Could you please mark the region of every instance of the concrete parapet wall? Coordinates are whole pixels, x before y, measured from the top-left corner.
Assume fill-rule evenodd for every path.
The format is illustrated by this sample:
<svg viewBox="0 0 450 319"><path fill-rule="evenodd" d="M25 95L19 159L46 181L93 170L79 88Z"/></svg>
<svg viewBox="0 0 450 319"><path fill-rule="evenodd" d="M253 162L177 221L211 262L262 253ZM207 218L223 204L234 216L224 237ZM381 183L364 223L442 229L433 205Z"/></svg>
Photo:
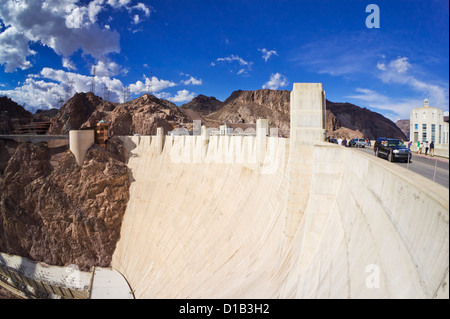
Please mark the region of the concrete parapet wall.
<svg viewBox="0 0 450 319"><path fill-rule="evenodd" d="M359 152L331 145L316 147L312 188L307 211L293 242L290 254L295 255L293 270L286 281L287 285L282 292L289 298L448 298L448 266L449 250L448 241L449 203L446 189L406 170Z"/></svg>

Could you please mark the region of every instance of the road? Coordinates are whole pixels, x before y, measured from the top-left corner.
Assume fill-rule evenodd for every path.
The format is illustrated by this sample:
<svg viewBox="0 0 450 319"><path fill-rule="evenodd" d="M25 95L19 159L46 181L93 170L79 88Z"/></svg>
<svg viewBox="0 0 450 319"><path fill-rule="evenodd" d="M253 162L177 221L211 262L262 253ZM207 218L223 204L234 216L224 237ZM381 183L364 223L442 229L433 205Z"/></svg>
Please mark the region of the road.
<svg viewBox="0 0 450 319"><path fill-rule="evenodd" d="M413 153L412 162L413 163L394 162L394 164L401 166L410 170L418 174L430 179L443 186L449 189L449 160L447 159L431 157L423 155L420 155ZM374 152L372 147L367 147L363 148L353 148L365 152L374 156Z"/></svg>

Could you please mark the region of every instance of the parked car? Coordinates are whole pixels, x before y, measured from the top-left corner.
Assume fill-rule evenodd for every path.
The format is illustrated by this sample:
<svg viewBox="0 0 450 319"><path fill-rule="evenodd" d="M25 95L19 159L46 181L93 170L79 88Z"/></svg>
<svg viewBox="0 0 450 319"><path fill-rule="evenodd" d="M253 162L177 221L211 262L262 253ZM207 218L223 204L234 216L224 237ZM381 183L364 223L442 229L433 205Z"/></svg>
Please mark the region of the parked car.
<svg viewBox="0 0 450 319"><path fill-rule="evenodd" d="M365 147L366 143L365 139L359 138L354 138L349 141L349 146L352 147Z"/></svg>
<svg viewBox="0 0 450 319"><path fill-rule="evenodd" d="M405 145L401 140L382 137L376 139L374 146L374 152L377 157L387 157L388 161L392 162L396 160L401 160L407 162L407 161L411 162L411 152Z"/></svg>

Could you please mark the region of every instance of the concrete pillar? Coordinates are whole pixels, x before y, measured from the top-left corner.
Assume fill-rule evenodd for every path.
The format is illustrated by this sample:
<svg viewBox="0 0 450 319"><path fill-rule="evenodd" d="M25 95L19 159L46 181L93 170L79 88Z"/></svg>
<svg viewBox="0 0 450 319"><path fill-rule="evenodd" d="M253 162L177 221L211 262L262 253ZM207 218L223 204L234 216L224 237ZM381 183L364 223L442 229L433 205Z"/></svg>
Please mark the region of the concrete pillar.
<svg viewBox="0 0 450 319"><path fill-rule="evenodd" d="M325 94L320 83L295 83L291 92L290 107L290 151L288 163L288 188L287 211L285 223L284 233L289 242L293 238L301 221L309 199L313 163L314 145L325 141Z"/></svg>
<svg viewBox="0 0 450 319"><path fill-rule="evenodd" d="M89 148L93 145L95 141L95 137L94 130L71 130L69 133L69 143L71 152L74 154L76 161L78 165L82 165L87 152Z"/></svg>
<svg viewBox="0 0 450 319"><path fill-rule="evenodd" d="M256 124L256 131L257 137L256 141L257 155L257 161L260 165L264 163L264 159L267 147L267 136L269 133L269 127L268 120L266 119L257 119Z"/></svg>
<svg viewBox="0 0 450 319"><path fill-rule="evenodd" d="M156 144L157 150L159 154L162 153L164 146L164 130L162 127L158 127L157 129L156 140Z"/></svg>

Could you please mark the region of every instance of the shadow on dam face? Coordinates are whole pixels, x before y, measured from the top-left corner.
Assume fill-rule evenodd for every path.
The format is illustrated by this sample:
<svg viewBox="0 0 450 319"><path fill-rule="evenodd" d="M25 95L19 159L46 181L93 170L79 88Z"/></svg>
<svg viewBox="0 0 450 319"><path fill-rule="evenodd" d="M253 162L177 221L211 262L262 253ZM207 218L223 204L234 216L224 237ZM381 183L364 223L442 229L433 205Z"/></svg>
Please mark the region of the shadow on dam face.
<svg viewBox="0 0 450 319"><path fill-rule="evenodd" d="M201 136L143 136L121 137L128 152L128 163L133 179L130 189L130 198L121 228L121 236L112 259L112 266L126 277L137 298L448 298L449 222L449 201L447 189L407 170L360 152L323 142L324 108L324 93L320 84L295 84L291 95L291 139L261 136L212 136L206 139Z"/></svg>

